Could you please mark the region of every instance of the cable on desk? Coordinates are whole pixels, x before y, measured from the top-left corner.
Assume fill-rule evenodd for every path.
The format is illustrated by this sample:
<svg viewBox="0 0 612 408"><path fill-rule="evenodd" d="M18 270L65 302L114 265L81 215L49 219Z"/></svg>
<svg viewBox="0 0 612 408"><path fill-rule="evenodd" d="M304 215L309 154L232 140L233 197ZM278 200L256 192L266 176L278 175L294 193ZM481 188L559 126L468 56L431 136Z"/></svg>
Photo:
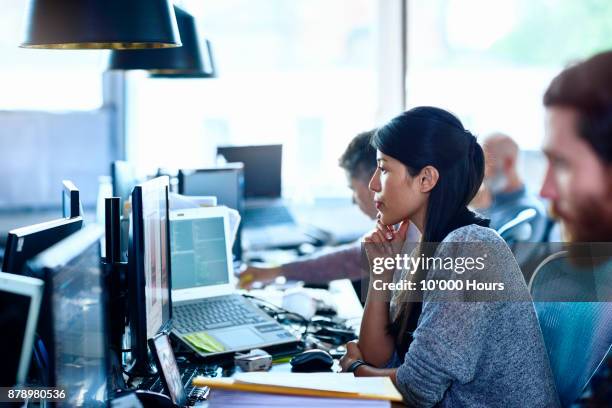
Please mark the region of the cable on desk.
<svg viewBox="0 0 612 408"><path fill-rule="evenodd" d="M278 318L281 316L294 317L297 322L304 325L304 330L302 335L306 335L310 324L310 320L299 314L294 312L289 311L286 309L276 305L273 303L264 299L247 294L241 294L246 298L253 300L260 303L258 306L265 311L269 315L281 323L282 323L284 319Z"/></svg>
<svg viewBox="0 0 612 408"><path fill-rule="evenodd" d="M243 294L244 297L259 302L258 306L278 321L282 322L279 317L284 316L297 318L298 322L304 325L304 329L302 334L305 338L309 334L336 345L343 344L356 338L352 329L345 324L340 322L336 322L328 318L320 316L314 316L310 319L306 319L304 316L287 310L272 303L272 302L247 294ZM309 328L318 328L313 332L309 332Z"/></svg>

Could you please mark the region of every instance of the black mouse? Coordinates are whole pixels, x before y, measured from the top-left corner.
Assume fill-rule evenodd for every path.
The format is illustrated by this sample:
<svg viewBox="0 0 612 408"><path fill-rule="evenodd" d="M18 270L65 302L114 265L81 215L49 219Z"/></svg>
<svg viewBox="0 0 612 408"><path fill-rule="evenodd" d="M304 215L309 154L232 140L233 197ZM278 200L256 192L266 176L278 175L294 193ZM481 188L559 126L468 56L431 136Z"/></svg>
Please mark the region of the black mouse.
<svg viewBox="0 0 612 408"><path fill-rule="evenodd" d="M327 352L322 350L314 349L305 351L295 356L291 359L290 363L294 372L315 372L330 371L333 364L333 357Z"/></svg>

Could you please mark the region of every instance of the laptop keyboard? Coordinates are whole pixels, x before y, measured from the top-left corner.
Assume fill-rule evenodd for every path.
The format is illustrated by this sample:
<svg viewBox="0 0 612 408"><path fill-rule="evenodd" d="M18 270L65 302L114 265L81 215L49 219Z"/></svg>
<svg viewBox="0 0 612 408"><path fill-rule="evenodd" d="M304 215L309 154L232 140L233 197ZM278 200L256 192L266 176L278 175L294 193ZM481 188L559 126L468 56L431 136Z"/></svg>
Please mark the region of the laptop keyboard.
<svg viewBox="0 0 612 408"><path fill-rule="evenodd" d="M173 306L173 327L180 333L188 333L222 328L227 327L259 323L269 321L265 317L258 313L250 307L239 297L228 296L216 298L207 299L197 302Z"/></svg>
<svg viewBox="0 0 612 408"><path fill-rule="evenodd" d="M248 208L244 213L244 225L250 227L260 227L281 224L294 224L295 221L287 208L283 206L277 205L276 206L252 208Z"/></svg>

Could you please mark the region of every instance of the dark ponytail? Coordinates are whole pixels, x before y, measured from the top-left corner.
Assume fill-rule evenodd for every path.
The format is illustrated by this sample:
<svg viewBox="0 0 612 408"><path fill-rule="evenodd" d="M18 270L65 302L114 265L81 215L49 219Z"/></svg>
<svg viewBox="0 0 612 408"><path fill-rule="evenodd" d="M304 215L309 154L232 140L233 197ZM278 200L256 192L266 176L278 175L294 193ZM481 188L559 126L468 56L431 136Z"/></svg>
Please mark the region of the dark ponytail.
<svg viewBox="0 0 612 408"><path fill-rule="evenodd" d="M464 128L459 119L447 111L433 107L417 107L400 115L378 130L372 140L373 146L385 154L402 162L413 177L430 164L439 171L439 180L430 193L421 246L423 255L427 257L433 256L438 244L453 230L471 224L489 226L489 221L469 210L468 205L476 194L483 180L484 174L484 152L474 136ZM421 308L421 303L405 301L400 304L397 316L389 327L389 332L395 336L400 357L404 355L410 343L410 334L416 327ZM426 278L427 270L417 270L413 278L417 281Z"/></svg>

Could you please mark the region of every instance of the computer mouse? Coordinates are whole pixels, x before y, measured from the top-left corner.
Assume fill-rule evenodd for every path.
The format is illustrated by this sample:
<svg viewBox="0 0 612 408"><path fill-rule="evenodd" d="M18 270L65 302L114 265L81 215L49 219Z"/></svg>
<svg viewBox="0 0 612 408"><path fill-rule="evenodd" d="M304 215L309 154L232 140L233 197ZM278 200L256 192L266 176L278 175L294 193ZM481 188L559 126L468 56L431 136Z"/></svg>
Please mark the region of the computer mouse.
<svg viewBox="0 0 612 408"><path fill-rule="evenodd" d="M322 350L314 349L305 351L295 356L291 359L290 363L294 372L317 372L330 371L333 364L333 357L327 352Z"/></svg>

